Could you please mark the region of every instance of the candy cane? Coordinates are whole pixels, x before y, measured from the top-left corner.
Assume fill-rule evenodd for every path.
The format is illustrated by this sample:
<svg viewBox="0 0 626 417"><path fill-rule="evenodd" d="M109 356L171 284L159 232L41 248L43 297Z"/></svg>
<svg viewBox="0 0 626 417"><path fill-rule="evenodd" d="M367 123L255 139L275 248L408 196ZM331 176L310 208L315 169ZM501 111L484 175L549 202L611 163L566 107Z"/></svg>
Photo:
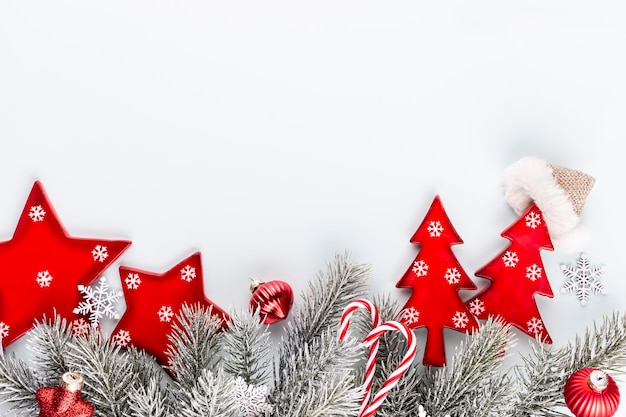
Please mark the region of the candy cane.
<svg viewBox="0 0 626 417"><path fill-rule="evenodd" d="M376 328L381 324L380 315L378 309L373 303L368 300L362 299L358 299L348 304L343 313L341 318L339 330L339 340L344 340L346 336L352 314L359 308L365 308L370 312L372 320L372 329ZM366 365L366 370L363 384L364 390L359 415L365 410L370 397L370 393L376 366L376 355L378 350L379 342L377 338L374 342L369 344L370 349Z"/></svg>
<svg viewBox="0 0 626 417"><path fill-rule="evenodd" d="M377 345L381 336L386 332L392 330L400 331L406 337L408 347L406 353L401 362L394 372L388 377L374 397L372 401L366 409L359 413L359 417L370 417L374 416L391 389L399 382L399 380L406 372L415 358L417 350L416 341L412 331L403 323L392 321L388 321L374 328L370 334L365 338L364 343L370 346Z"/></svg>

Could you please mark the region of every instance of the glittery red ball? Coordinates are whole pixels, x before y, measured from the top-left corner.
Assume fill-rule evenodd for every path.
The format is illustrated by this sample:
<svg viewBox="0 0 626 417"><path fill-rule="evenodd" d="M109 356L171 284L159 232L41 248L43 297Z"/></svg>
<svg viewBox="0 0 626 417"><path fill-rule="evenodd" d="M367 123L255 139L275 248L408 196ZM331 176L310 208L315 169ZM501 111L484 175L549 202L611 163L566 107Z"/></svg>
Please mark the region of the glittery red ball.
<svg viewBox="0 0 626 417"><path fill-rule="evenodd" d="M566 383L564 390L564 398L567 406L576 417L612 417L618 409L620 398L619 388L611 376L600 370L593 368L584 368L572 374Z"/></svg>
<svg viewBox="0 0 626 417"><path fill-rule="evenodd" d="M267 282L259 281L254 281L251 286L252 294L249 307L251 311L259 310L260 316L264 324L271 324L286 318L293 304L294 298L293 291L290 285L284 281L276 280Z"/></svg>
<svg viewBox="0 0 626 417"><path fill-rule="evenodd" d="M92 417L94 414L94 407L89 403L83 399L79 391L72 391L59 387L42 387L37 390L36 397L40 410L39 417Z"/></svg>

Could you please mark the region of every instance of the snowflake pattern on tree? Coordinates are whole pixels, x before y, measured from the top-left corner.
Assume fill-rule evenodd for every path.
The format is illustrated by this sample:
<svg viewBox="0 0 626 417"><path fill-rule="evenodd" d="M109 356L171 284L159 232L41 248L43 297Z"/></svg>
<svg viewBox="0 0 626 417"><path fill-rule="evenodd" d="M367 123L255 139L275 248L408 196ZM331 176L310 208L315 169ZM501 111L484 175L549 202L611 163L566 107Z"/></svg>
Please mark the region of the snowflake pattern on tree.
<svg viewBox="0 0 626 417"><path fill-rule="evenodd" d="M575 293L579 300L581 305L585 306L590 298L592 294L607 294L604 284L599 280L605 269L604 265L592 265L584 253L582 253L575 264L561 265L561 269L566 279L565 283L561 288L561 293Z"/></svg>
<svg viewBox="0 0 626 417"><path fill-rule="evenodd" d="M37 205L35 206L31 206L29 212L29 216L33 222L39 222L43 221L46 213L44 209L43 209L41 205Z"/></svg>
<svg viewBox="0 0 626 417"><path fill-rule="evenodd" d="M0 322L0 338L3 338L8 336L9 332L10 326L9 326L3 322Z"/></svg>
<svg viewBox="0 0 626 417"><path fill-rule="evenodd" d="M106 246L98 245L97 244L93 250L92 249L92 254L94 261L100 262L104 262L108 256L108 251Z"/></svg>
<svg viewBox="0 0 626 417"><path fill-rule="evenodd" d="M77 308L73 309L75 314L79 314L88 315L92 328L98 328L101 318L106 317L112 319L119 319L119 314L115 309L116 304L122 296L122 292L118 291L110 290L108 284L106 277L101 277L95 289L88 286L79 285L78 289L83 295L84 301L80 302Z"/></svg>
<svg viewBox="0 0 626 417"><path fill-rule="evenodd" d="M41 287L49 287L53 279L48 270L44 270L37 273L36 281L39 285Z"/></svg>
<svg viewBox="0 0 626 417"><path fill-rule="evenodd" d="M72 334L76 337L84 337L88 335L91 329L91 327L90 323L85 320L83 317L80 318L73 321L71 326Z"/></svg>

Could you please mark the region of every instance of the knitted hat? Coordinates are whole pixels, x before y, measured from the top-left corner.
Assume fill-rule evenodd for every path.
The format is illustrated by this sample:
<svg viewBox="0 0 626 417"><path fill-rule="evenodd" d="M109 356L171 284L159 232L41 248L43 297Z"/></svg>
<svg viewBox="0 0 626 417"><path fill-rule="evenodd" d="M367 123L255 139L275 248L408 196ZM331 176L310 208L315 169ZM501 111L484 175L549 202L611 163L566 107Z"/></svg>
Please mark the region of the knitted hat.
<svg viewBox="0 0 626 417"><path fill-rule="evenodd" d="M579 218L587 196L591 190L595 182L594 178L582 172L571 169L549 164L537 157L528 156L521 159L511 165L506 169L504 177L504 188L505 200L519 216L534 202L542 212L545 221L554 247L559 250L568 252L581 251L588 242L588 235L579 222Z"/></svg>

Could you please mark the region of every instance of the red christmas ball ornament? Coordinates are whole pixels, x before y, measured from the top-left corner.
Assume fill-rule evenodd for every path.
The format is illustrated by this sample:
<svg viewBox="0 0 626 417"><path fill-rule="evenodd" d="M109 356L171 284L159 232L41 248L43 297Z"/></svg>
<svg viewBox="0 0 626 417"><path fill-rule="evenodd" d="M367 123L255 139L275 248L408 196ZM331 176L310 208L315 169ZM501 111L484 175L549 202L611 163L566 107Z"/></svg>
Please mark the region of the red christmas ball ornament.
<svg viewBox="0 0 626 417"><path fill-rule="evenodd" d="M250 311L259 310L260 316L264 324L271 324L285 319L289 313L294 301L293 291L290 285L284 281L274 280L267 282L260 280L255 280L251 282L250 288L252 295L249 306Z"/></svg>
<svg viewBox="0 0 626 417"><path fill-rule="evenodd" d="M36 393L36 399L40 409L39 417L93 417L95 410L91 404L84 400L80 392L83 386L84 381L82 375L74 372L66 372L62 376L58 387L43 387L38 389Z"/></svg>
<svg viewBox="0 0 626 417"><path fill-rule="evenodd" d="M619 389L612 377L605 372L601 370L593 368L584 368L572 374L566 383L564 390L564 398L567 406L576 417L612 417L618 409L620 397Z"/></svg>

